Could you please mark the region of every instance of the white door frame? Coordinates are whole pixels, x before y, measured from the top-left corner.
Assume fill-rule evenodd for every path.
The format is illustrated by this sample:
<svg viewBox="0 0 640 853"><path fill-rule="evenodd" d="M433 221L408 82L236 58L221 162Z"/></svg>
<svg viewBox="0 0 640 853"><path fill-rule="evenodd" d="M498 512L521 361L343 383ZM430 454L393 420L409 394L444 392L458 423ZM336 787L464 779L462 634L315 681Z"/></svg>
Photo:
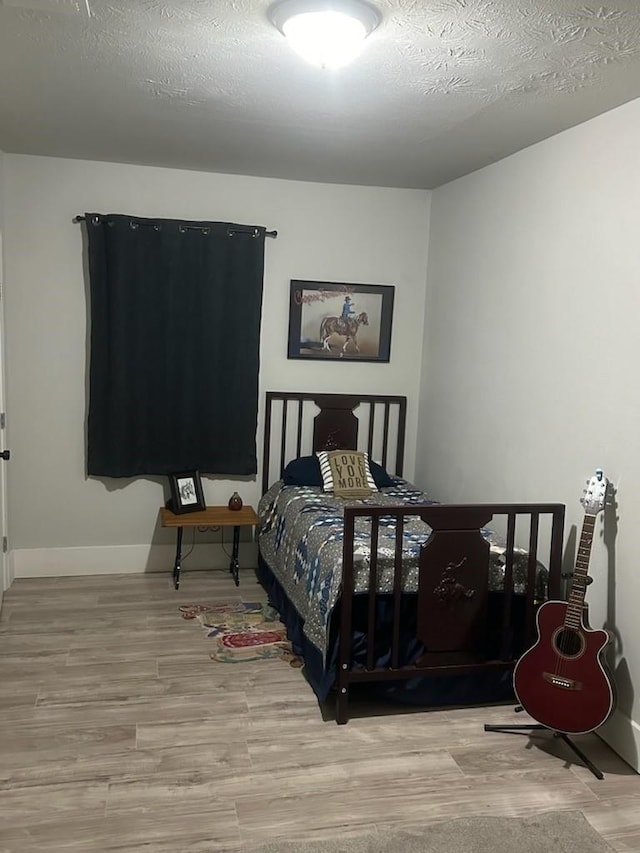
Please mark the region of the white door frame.
<svg viewBox="0 0 640 853"><path fill-rule="evenodd" d="M4 364L5 366L4 335L4 267L3 236L3 177L0 160L0 418L0 451L6 448L5 381ZM11 585L13 579L11 571L8 548L7 501L7 482L6 469L7 461L0 459L0 606L1 608L3 594Z"/></svg>

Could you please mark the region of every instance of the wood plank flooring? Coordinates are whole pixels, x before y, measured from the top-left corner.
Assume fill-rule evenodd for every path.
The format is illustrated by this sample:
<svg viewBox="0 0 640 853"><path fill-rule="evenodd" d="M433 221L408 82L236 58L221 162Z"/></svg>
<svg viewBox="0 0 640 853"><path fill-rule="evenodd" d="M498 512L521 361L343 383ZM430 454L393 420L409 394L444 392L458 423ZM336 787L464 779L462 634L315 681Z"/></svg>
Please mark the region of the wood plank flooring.
<svg viewBox="0 0 640 853"><path fill-rule="evenodd" d="M225 571L184 573L179 593L174 590L169 575L117 576L17 580L5 595L0 621L0 853L96 853L104 851L191 853L246 850L272 839L294 840L360 834L396 826L416 826L467 814L524 815L559 809L579 809L617 851L640 853L640 778L594 735L577 739L606 774L600 782L576 762L563 744L548 737L483 732L483 722L526 722L509 707L425 711L356 701L348 726L335 725L332 706L320 708L301 671L282 661L224 665L209 660L210 642L198 624L180 618L179 604L265 600L252 572L244 570L238 589Z"/></svg>

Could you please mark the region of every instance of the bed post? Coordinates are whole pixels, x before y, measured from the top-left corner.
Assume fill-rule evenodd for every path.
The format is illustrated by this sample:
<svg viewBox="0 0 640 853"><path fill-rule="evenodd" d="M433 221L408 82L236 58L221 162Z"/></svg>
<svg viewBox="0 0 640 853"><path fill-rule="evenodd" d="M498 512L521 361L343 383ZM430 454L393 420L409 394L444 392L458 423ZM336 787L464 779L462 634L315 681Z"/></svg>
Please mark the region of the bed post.
<svg viewBox="0 0 640 853"><path fill-rule="evenodd" d="M337 679L336 722L341 725L346 724L349 718L348 714L349 680L348 676L351 664L351 633L353 590L353 566L354 514L345 507L344 520L342 585L340 621L339 657Z"/></svg>

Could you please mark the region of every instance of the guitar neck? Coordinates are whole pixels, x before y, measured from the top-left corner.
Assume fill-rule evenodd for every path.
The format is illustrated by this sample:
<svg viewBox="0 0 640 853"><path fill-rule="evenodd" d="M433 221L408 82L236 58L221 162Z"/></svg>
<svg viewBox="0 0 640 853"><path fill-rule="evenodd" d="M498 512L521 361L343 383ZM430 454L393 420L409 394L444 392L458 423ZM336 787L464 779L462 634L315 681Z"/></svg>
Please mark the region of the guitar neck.
<svg viewBox="0 0 640 853"><path fill-rule="evenodd" d="M576 629L580 626L588 581L588 570L596 519L596 515L587 513L584 518L571 587L568 599L564 626Z"/></svg>

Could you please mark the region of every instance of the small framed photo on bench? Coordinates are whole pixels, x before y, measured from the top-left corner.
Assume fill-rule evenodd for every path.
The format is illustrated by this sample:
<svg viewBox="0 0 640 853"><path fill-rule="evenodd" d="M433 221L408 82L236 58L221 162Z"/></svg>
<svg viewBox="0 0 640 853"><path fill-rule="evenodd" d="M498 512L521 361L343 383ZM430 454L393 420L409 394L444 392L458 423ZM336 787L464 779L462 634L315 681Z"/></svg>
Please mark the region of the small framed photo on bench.
<svg viewBox="0 0 640 853"><path fill-rule="evenodd" d="M198 471L187 471L178 473L169 474L171 497L169 508L176 514L200 511L206 509L201 480Z"/></svg>

